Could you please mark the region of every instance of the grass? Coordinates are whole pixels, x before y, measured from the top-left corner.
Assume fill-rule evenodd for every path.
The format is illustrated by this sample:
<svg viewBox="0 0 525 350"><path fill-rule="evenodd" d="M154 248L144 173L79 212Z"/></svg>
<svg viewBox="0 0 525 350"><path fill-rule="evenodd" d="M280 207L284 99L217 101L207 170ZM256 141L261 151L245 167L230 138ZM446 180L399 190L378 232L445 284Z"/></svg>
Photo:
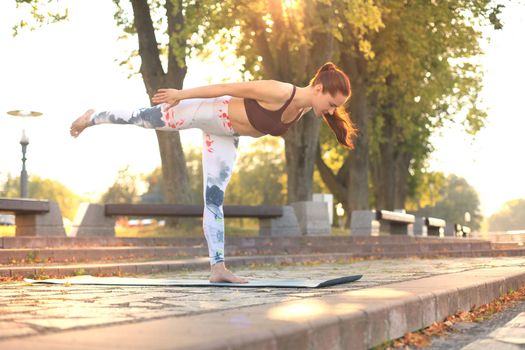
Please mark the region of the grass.
<svg viewBox="0 0 525 350"><path fill-rule="evenodd" d="M148 237L203 237L202 227L198 224L189 224L183 223L175 228L164 227L155 225L140 227L116 227L116 237L139 237L143 238ZM257 220L250 220L244 219L241 226L239 219L226 220L225 231L227 237L259 237L259 226ZM349 230L336 227L332 227L332 235L337 236L349 236Z"/></svg>
<svg viewBox="0 0 525 350"><path fill-rule="evenodd" d="M192 222L183 222L175 228L153 225L141 227L126 227L116 226L116 236L119 237L196 237L202 237L203 233L200 223ZM226 236L254 237L259 236L259 227L257 221L251 222L246 222L246 220L240 225L238 220L231 220L229 223L227 220L225 227Z"/></svg>
<svg viewBox="0 0 525 350"><path fill-rule="evenodd" d="M7 226L1 225L0 228L0 237L11 237L15 236L15 226Z"/></svg>
<svg viewBox="0 0 525 350"><path fill-rule="evenodd" d="M155 237L202 237L203 233L199 222L183 222L178 227L172 228L155 225L140 227L128 227L116 226L116 237L140 237L144 238ZM232 219L226 220L225 227L226 237L255 237L259 236L259 229L258 220L254 219ZM0 226L0 237L15 237L15 226ZM349 229L342 229L338 227L332 227L332 235L337 236L349 236ZM67 234L71 229L71 227L66 227Z"/></svg>

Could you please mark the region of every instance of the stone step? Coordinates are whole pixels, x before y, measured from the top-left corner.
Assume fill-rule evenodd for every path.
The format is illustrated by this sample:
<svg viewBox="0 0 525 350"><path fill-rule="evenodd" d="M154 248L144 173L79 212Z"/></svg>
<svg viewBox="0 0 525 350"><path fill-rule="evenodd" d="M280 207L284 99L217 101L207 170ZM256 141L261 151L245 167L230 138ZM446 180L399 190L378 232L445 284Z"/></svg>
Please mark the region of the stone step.
<svg viewBox="0 0 525 350"><path fill-rule="evenodd" d="M0 237L0 249L19 248L40 248L63 247L94 247L127 246L169 246L184 247L201 246L204 242L204 237L162 237L158 238L94 237ZM406 243L454 243L458 244L477 243L484 244L490 247L490 241L470 238L457 238L447 237L443 238L400 236L353 237L349 236L311 236L289 237L226 237L227 245L232 246L246 247L269 246L323 245L332 244L338 245L343 244L357 245L361 244Z"/></svg>
<svg viewBox="0 0 525 350"><path fill-rule="evenodd" d="M132 259L149 259L172 258L203 257L209 253L202 239L200 245L179 247L167 246L152 246L140 247L136 246L112 247L79 247L41 248L24 248L0 249L0 264L11 264L47 262L47 263L60 262L114 261ZM483 242L472 242L464 241L459 244L455 242L422 242L418 243L412 242L403 244L397 243L363 244L320 244L300 245L300 243L287 245L277 244L244 247L231 244L227 244L227 254L232 256L253 255L311 254L320 253L358 253L372 255L388 252L393 253L404 253L416 256L420 254L431 253L463 252L468 251L489 250L491 246Z"/></svg>
<svg viewBox="0 0 525 350"><path fill-rule="evenodd" d="M145 261L124 262L102 263L81 263L71 264L37 263L20 266L0 266L0 277L10 277L14 278L44 276L69 276L81 274L102 275L106 276L128 274L149 274L172 271L179 271L209 268L209 258L202 257L198 258L169 260ZM299 254L291 255L243 256L231 256L226 259L229 267L252 265L271 264L312 263L350 262L359 259L407 258L407 257L430 258L457 257L492 257L515 256L525 256L525 250L521 249L509 250L479 250L444 252L428 252L416 254L404 252L360 253Z"/></svg>
<svg viewBox="0 0 525 350"><path fill-rule="evenodd" d="M513 243L492 243L492 248L495 249L525 249L525 244L522 242L515 242Z"/></svg>
<svg viewBox="0 0 525 350"><path fill-rule="evenodd" d="M493 233L487 238L491 241L496 243L501 242L499 243L504 243L525 242L525 233L516 233L512 234L508 233Z"/></svg>

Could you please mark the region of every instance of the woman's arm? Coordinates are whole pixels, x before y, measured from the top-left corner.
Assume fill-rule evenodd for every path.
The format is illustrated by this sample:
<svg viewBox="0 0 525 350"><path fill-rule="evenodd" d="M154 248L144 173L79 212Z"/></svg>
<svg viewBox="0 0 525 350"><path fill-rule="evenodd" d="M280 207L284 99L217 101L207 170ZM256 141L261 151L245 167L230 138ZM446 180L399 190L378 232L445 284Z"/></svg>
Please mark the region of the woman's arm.
<svg viewBox="0 0 525 350"><path fill-rule="evenodd" d="M242 98L249 98L265 102L278 102L287 100L290 96L291 92L290 84L285 83L273 80L259 80L257 81L216 84L181 90L173 89L159 89L152 99L153 103L168 103L173 106L177 104L180 100L194 98L210 98L227 95Z"/></svg>

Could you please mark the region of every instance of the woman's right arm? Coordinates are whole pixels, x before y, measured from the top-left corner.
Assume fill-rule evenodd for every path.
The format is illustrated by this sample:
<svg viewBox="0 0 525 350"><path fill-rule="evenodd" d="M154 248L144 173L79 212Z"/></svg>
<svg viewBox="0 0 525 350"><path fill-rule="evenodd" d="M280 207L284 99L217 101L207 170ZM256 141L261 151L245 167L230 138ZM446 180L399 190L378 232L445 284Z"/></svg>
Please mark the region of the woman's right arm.
<svg viewBox="0 0 525 350"><path fill-rule="evenodd" d="M288 84L273 80L259 80L257 81L216 84L181 90L173 89L159 89L152 99L153 103L167 103L174 107L180 100L195 98L212 98L227 95L235 97L255 99L259 101L269 101L267 102L286 100L290 94L290 88Z"/></svg>

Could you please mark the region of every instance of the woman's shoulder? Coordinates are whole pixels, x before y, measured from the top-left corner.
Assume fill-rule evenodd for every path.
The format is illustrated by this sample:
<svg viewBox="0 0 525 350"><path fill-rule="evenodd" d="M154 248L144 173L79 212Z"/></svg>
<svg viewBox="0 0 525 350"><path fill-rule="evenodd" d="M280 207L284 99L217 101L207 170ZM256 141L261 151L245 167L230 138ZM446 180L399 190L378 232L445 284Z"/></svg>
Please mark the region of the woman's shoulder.
<svg viewBox="0 0 525 350"><path fill-rule="evenodd" d="M263 87L267 88L273 97L280 100L288 100L293 92L294 86L293 84L276 80L261 80L259 81L264 82L265 86Z"/></svg>

